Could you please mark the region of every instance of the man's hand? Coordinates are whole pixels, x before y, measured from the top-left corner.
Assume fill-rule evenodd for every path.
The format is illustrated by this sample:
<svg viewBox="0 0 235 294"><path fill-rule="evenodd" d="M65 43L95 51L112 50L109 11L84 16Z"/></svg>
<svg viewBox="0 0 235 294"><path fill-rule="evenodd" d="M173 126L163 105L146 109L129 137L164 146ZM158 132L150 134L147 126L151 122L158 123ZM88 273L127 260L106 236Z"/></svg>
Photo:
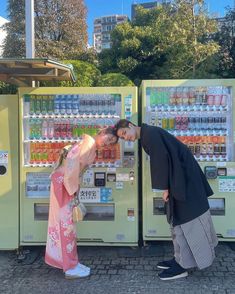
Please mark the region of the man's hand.
<svg viewBox="0 0 235 294"><path fill-rule="evenodd" d="M169 198L169 191L167 190L166 189L163 193L162 197L164 201L164 202L168 202Z"/></svg>

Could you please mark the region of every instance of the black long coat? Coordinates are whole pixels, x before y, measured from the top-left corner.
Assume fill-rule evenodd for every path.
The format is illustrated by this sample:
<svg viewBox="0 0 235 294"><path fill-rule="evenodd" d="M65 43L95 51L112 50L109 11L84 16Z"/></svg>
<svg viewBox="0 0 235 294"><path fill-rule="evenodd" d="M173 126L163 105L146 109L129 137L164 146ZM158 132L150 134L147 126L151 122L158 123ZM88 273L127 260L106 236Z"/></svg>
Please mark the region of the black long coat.
<svg viewBox="0 0 235 294"><path fill-rule="evenodd" d="M152 189L169 190L170 203L172 216L173 226L182 224L192 220L201 215L209 209L209 205L207 197L211 196L213 192L208 183L206 178L199 165L186 145L185 145L166 131L158 127L150 126L146 124L142 124L140 137L142 146L147 154L150 156L150 163L151 173Z"/></svg>

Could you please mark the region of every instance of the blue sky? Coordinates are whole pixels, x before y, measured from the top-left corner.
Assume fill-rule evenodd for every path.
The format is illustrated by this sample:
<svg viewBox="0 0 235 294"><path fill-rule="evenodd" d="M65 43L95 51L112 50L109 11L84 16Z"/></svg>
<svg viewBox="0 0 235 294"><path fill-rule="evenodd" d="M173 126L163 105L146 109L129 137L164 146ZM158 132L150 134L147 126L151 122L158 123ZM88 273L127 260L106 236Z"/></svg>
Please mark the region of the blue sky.
<svg viewBox="0 0 235 294"><path fill-rule="evenodd" d="M111 14L125 14L131 17L131 4L134 2L140 3L145 2L151 2L154 0L140 0L136 1L130 0L85 0L86 5L88 9L87 21L88 27L89 39L89 43L91 43L92 38L93 22L94 18ZM212 13L218 13L219 16L223 16L225 13L225 7L228 6L233 7L234 0L205 0L209 7L209 11ZM7 0L0 0L1 4L0 11L0 16L7 18L7 10L6 12L7 4Z"/></svg>

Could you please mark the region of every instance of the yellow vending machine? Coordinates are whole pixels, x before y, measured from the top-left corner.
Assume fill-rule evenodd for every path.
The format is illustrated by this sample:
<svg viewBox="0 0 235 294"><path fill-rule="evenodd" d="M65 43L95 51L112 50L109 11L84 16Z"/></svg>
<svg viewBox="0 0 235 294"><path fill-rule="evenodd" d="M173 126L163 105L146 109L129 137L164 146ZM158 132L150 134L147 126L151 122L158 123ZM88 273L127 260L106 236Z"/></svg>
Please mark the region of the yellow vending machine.
<svg viewBox="0 0 235 294"><path fill-rule="evenodd" d="M18 95L0 95L0 250L8 249L17 249L19 244L19 183L18 170L19 166L18 159L18 126L19 122L18 111Z"/></svg>
<svg viewBox="0 0 235 294"><path fill-rule="evenodd" d="M45 244L47 235L47 225L49 205L50 175L53 165L57 159L63 146L79 141L82 134L86 133L92 136L96 134L98 129L106 126L113 125L121 118L127 118L137 123L137 87L99 87L95 88L20 88L19 92L20 100L20 122L22 126L20 133L20 208L20 245L34 245ZM125 143L120 141L114 146L107 147L97 150L96 160L85 172L82 176L79 197L81 202L85 204L87 211L84 221L78 223L78 244L95 245L121 245L134 246L138 244L138 146L134 143Z"/></svg>
<svg viewBox="0 0 235 294"><path fill-rule="evenodd" d="M208 198L211 212L216 231L220 241L235 241L235 219L234 217L235 205L235 122L234 118L235 112L235 80L229 79L225 80L173 80L143 81L141 89L142 99L142 122L163 128L178 138L182 142L187 145L200 165L208 180L215 194ZM143 238L145 242L152 240L164 240L170 238L170 233L169 226L166 220L161 191L151 189L149 159L143 151L142 159L143 187Z"/></svg>

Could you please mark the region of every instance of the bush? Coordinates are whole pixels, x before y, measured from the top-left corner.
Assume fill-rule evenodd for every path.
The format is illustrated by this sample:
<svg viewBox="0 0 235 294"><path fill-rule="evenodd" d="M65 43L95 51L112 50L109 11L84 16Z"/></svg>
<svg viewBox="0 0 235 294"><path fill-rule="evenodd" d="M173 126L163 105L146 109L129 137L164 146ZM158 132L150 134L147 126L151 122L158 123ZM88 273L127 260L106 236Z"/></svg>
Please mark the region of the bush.
<svg viewBox="0 0 235 294"><path fill-rule="evenodd" d="M16 94L18 89L18 87L14 85L5 83L1 81L0 82L0 94Z"/></svg>
<svg viewBox="0 0 235 294"><path fill-rule="evenodd" d="M134 86L134 83L126 76L122 74L118 73L109 73L102 75L99 80L97 84L97 86Z"/></svg>

